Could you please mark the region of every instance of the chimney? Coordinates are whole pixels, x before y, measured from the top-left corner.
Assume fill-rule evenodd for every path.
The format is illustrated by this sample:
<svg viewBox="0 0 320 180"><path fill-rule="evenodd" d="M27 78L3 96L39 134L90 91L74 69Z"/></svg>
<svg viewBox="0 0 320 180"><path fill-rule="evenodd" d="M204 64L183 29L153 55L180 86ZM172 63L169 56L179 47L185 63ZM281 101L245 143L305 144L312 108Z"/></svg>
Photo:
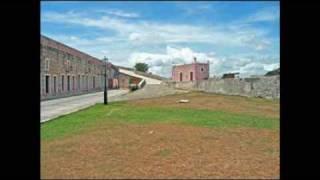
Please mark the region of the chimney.
<svg viewBox="0 0 320 180"><path fill-rule="evenodd" d="M194 63L198 62L197 61L195 56L194 59Z"/></svg>

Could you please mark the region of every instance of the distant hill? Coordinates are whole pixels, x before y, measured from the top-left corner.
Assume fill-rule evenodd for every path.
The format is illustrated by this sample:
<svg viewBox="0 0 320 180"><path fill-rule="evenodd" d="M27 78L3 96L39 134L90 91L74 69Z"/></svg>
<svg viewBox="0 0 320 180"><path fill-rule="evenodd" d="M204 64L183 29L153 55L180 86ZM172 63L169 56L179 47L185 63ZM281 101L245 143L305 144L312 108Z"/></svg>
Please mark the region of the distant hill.
<svg viewBox="0 0 320 180"><path fill-rule="evenodd" d="M280 75L280 68L273 70L266 73L265 76L269 76Z"/></svg>

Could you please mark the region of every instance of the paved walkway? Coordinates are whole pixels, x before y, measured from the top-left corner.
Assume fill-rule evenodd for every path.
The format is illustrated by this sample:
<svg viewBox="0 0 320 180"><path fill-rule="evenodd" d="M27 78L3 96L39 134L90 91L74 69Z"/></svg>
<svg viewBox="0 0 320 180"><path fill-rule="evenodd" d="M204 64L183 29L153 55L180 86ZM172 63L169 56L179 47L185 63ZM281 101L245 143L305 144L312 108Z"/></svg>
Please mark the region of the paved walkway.
<svg viewBox="0 0 320 180"><path fill-rule="evenodd" d="M94 93L82 95L63 98L51 100L49 100L41 102L41 122L45 122L62 115L68 114L82 109L93 105L97 103L103 103L103 92L97 92L99 93ZM108 100L113 101L113 99L129 92L128 90L109 90L108 93Z"/></svg>

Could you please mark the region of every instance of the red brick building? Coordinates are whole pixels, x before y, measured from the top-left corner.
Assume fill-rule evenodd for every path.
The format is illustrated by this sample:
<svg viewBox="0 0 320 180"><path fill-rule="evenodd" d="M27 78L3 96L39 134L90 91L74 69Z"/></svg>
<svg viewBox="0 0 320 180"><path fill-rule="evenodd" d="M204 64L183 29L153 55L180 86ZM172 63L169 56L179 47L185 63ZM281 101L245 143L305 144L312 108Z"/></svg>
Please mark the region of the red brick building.
<svg viewBox="0 0 320 180"><path fill-rule="evenodd" d="M209 63L200 63L196 61L196 58L194 58L194 62L192 64L188 64L180 65L173 66L172 73L172 80L177 81L191 81L204 80L209 78Z"/></svg>
<svg viewBox="0 0 320 180"><path fill-rule="evenodd" d="M128 89L130 86L130 84L138 85L141 81L143 79L135 77L125 74L121 73L119 73L119 88L124 89Z"/></svg>
<svg viewBox="0 0 320 180"><path fill-rule="evenodd" d="M40 56L41 68L40 72L41 80L41 100L51 99L94 92L103 91L105 78L104 79L105 62L64 44L42 35L41 36L41 52ZM107 64L108 84L109 89L119 88L118 77L119 73L117 67L110 63Z"/></svg>

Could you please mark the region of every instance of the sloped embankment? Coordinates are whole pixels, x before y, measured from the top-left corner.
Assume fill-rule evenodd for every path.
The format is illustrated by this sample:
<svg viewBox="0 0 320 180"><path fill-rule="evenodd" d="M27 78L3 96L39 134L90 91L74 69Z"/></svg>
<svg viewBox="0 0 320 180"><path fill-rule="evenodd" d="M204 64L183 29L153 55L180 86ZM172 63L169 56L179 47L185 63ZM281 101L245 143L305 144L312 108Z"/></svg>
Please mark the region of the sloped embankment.
<svg viewBox="0 0 320 180"><path fill-rule="evenodd" d="M129 100L142 99L158 97L175 94L179 94L189 92L185 90L180 90L170 87L167 86L163 84L148 84L143 87L143 88L133 92L120 96L116 97L113 97L109 100L114 101L120 101Z"/></svg>

